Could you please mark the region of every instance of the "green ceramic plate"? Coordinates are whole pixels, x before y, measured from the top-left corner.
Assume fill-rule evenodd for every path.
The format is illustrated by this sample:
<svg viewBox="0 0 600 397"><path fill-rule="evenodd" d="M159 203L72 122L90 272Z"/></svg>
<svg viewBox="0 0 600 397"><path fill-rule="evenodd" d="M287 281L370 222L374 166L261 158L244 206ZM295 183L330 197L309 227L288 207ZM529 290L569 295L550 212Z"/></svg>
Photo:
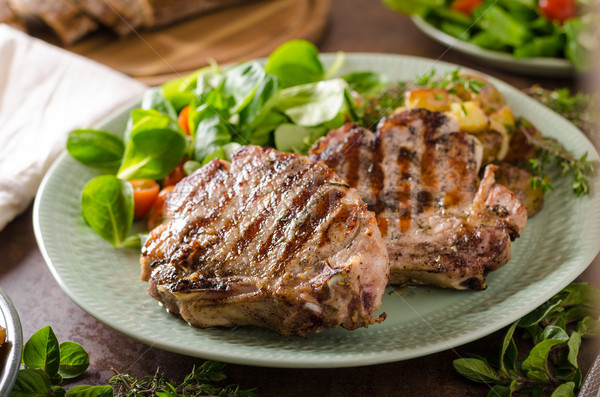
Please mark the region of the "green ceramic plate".
<svg viewBox="0 0 600 397"><path fill-rule="evenodd" d="M496 51L488 50L458 39L441 31L418 16L413 16L412 19L415 24L420 30L431 38L447 46L451 49L462 53L478 61L491 67L516 73L536 76L555 77L572 77L575 73L575 69L572 63L566 59L552 58L517 58L507 53Z"/></svg>
<svg viewBox="0 0 600 397"><path fill-rule="evenodd" d="M357 366L408 359L444 350L485 336L509 324L535 308L578 276L591 262L599 250L600 234L600 176L593 179L592 195L577 200L570 190L568 181L556 177L555 190L549 194L544 210L530 222L522 236L513 246L513 259L501 269L490 274L486 291L454 291L411 287L396 295L385 294L382 310L389 316L383 323L351 332L341 329L328 330L305 339L282 337L269 330L249 327L233 329L197 329L169 314L146 294L146 283L139 281L138 251L132 250L115 250L85 225L80 215L79 196L83 186L96 174L64 154L56 162L46 176L37 195L34 211L35 232L41 250L53 274L67 295L82 308L100 321L134 339L159 348L188 355L240 364L285 367L334 367ZM526 116L547 135L559 138L566 146L577 154L587 152L592 159L599 158L589 141L570 123L513 88L492 78L514 110ZM409 80L434 68L439 72L455 70L456 66L425 59L391 55L369 54L348 54L342 73L359 70L385 71L391 79ZM129 109L124 109L99 126L119 134L124 129ZM332 61L333 55L323 55L326 64Z"/></svg>

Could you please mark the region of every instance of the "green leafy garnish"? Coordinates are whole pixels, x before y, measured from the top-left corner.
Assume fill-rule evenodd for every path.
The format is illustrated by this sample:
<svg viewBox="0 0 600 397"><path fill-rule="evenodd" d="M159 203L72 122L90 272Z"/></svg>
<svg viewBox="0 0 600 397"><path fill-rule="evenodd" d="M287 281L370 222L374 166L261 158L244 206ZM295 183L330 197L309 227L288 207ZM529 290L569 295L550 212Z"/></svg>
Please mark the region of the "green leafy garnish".
<svg viewBox="0 0 600 397"><path fill-rule="evenodd" d="M546 174L548 165L554 161L560 168L564 176L569 176L573 179L572 186L572 190L578 197L589 193L590 187L589 177L594 172L596 162L587 159L587 152L578 158L576 157L559 142L555 139L547 137L536 137L529 133L528 128L523 128L519 126L520 130L526 137L530 144L534 145L537 149L539 157L528 160L533 174L530 182L532 189L541 188L544 193L553 188Z"/></svg>
<svg viewBox="0 0 600 397"><path fill-rule="evenodd" d="M208 360L199 367L194 367L191 372L180 382L174 382L166 378L158 369L154 375L146 377L146 379L138 379L126 374L122 374L115 370L116 375L109 380L109 384L118 386L116 397L138 397L163 396L167 397L186 396L213 396L236 397L252 397L256 396L255 389L244 390L237 385L228 385L221 387L213 384L225 380L227 377L223 371L225 364Z"/></svg>
<svg viewBox="0 0 600 397"><path fill-rule="evenodd" d="M26 343L23 358L23 363L9 397L147 397L212 396L235 397L253 397L257 395L254 389L244 389L232 384L222 386L218 384L228 378L223 371L225 364L208 360L198 367L193 367L191 373L187 374L181 382L175 382L166 378L158 369L155 374L144 379L136 379L127 374L123 374L115 371L115 376L109 380L107 385L90 386L86 385L73 386L68 392L62 387L63 379L71 379L80 376L89 367L89 356L83 347L76 343L67 341L59 344L51 326L46 326L35 333ZM115 394L114 386L118 386Z"/></svg>
<svg viewBox="0 0 600 397"><path fill-rule="evenodd" d="M600 94L585 94L581 92L573 93L567 88L552 90L545 89L539 86L535 85L523 91L527 94L556 112L570 121L592 139L597 135L596 127L600 121Z"/></svg>
<svg viewBox="0 0 600 397"><path fill-rule="evenodd" d="M102 175L93 179L84 187L81 200L82 215L87 224L99 235L116 247L120 247L124 245L133 221L133 189L129 183L111 175Z"/></svg>
<svg viewBox="0 0 600 397"><path fill-rule="evenodd" d="M115 135L105 131L88 129L86 130L75 130L69 133L66 146L69 153L75 159L83 164L94 168L115 170L119 167L124 151L124 145L122 140Z"/></svg>
<svg viewBox="0 0 600 397"><path fill-rule="evenodd" d="M498 355L493 353L487 358L473 355L453 361L454 368L463 376L473 381L486 383L493 386L487 396L511 396L515 393L539 396L552 392L552 396L574 396L581 386L582 378L577 359L582 337L596 336L600 331L598 313L596 306L600 291L589 285L575 283L568 286L544 304L512 325L508 330ZM530 351L519 356L514 339L517 330L522 331L522 338L531 342L532 346Z"/></svg>

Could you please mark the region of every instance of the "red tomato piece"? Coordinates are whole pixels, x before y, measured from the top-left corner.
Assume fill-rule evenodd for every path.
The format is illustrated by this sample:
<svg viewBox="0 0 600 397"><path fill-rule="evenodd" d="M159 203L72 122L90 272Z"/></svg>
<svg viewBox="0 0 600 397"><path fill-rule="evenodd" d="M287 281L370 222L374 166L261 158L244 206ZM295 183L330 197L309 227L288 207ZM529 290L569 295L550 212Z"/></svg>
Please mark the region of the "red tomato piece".
<svg viewBox="0 0 600 397"><path fill-rule="evenodd" d="M166 217L167 201L175 186L171 185L162 189L158 194L153 206L153 210L149 217L147 225L149 230L151 230L163 223L163 221Z"/></svg>
<svg viewBox="0 0 600 397"><path fill-rule="evenodd" d="M155 181L147 179L135 180L129 181L133 188L134 204L134 216L136 219L140 219L146 216L151 210L158 195L160 187Z"/></svg>
<svg viewBox="0 0 600 397"><path fill-rule="evenodd" d="M162 186L165 187L175 185L185 177L185 173L183 169L183 164L190 159L186 158L188 157L184 157L173 170L173 171L164 178L162 182Z"/></svg>
<svg viewBox="0 0 600 397"><path fill-rule="evenodd" d="M550 20L554 20L562 23L566 20L577 16L577 7L574 0L539 0L539 7L542 13Z"/></svg>
<svg viewBox="0 0 600 397"><path fill-rule="evenodd" d="M452 10L460 12L467 15L471 15L473 12L473 10L483 4L483 0L455 0L450 7Z"/></svg>
<svg viewBox="0 0 600 397"><path fill-rule="evenodd" d="M178 119L178 123L183 129L187 135L191 135L189 127L189 113L190 109L189 105L183 108L179 114Z"/></svg>

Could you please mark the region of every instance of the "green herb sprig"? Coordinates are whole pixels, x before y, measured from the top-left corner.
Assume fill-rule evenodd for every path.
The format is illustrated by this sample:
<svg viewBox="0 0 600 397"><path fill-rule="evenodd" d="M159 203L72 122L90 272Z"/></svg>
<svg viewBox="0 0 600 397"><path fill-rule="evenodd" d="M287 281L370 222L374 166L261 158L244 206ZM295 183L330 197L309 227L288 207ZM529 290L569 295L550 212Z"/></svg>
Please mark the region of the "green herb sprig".
<svg viewBox="0 0 600 397"><path fill-rule="evenodd" d="M575 397L582 383L582 375L577 359L582 338L599 335L600 330L597 306L600 291L585 283L569 285L544 304L512 325L508 330L500 348L493 351L485 357L474 355L454 360L453 365L457 372L472 381L488 384L492 387L487 397L503 397L515 394L528 394L532 396L550 395L554 397ZM527 353L520 356L514 339L517 329L522 331L522 339L529 341L533 348Z"/></svg>
<svg viewBox="0 0 600 397"><path fill-rule="evenodd" d="M527 89L523 90L525 93L569 120L591 138L594 138L596 134L596 128L600 123L600 94L587 94L580 92L574 94L567 88L552 90L545 89L537 85L535 85Z"/></svg>
<svg viewBox="0 0 600 397"><path fill-rule="evenodd" d="M257 395L255 389L245 390L236 385L220 386L216 384L228 378L223 371L225 364L208 360L199 367L195 367L179 384L169 380L157 369L155 375L140 380L115 371L116 375L108 381L108 385L91 386L85 385L75 386L66 391L62 384L65 379L71 379L80 376L89 367L89 356L82 346L74 342L59 342L51 327L47 326L34 333L25 345L23 352L23 363L9 397L148 397L211 396L234 397L253 397ZM118 387L116 394L113 385Z"/></svg>
<svg viewBox="0 0 600 397"><path fill-rule="evenodd" d="M116 397L148 397L152 396L169 397L187 396L191 397L202 396L247 397L252 397L257 396L256 389L243 390L237 385L229 385L222 387L217 387L213 383L222 381L227 378L223 370L225 364L208 360L199 367L194 366L191 372L178 384L168 379L158 369L153 376L149 376L144 379L138 379L126 374L123 374L113 369L115 376L109 380L109 384L118 386Z"/></svg>
<svg viewBox="0 0 600 397"><path fill-rule="evenodd" d="M587 159L587 152L578 158L576 157L554 138L533 136L529 131L527 122L521 119L519 129L525 136L530 144L534 145L537 149L539 157L528 160L534 177L530 179L532 189L541 188L544 193L554 189L547 175L547 167L554 161L561 169L563 176L571 176L573 181L572 184L572 191L579 197L589 193L590 187L590 176L595 170L596 162Z"/></svg>
<svg viewBox="0 0 600 397"><path fill-rule="evenodd" d="M471 76L460 74L460 69L455 69L455 70L444 74L441 78L436 76L436 70L432 69L430 72L418 77L415 81L417 86L428 88L436 88L443 89L452 94L457 94L462 90L476 94L479 94L481 89L485 84L485 83L479 80L475 79Z"/></svg>

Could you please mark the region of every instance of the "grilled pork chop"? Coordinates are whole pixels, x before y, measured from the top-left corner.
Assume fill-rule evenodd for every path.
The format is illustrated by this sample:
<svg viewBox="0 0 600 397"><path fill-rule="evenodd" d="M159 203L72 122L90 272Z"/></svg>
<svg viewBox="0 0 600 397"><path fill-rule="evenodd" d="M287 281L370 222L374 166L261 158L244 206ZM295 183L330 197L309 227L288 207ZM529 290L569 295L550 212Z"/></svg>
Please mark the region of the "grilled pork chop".
<svg viewBox="0 0 600 397"><path fill-rule="evenodd" d="M324 161L352 186L357 189L370 209L376 213L378 225L387 245L390 261L390 284L414 283L461 289L485 289L485 275L506 263L510 257L510 241L519 236L526 223L526 210L513 193L494 181L494 165L487 167L478 187L478 172L480 155L476 138L459 132L456 121L440 113L413 108L381 121L376 133L349 124L323 138L314 145L310 152L310 159Z"/></svg>
<svg viewBox="0 0 600 397"><path fill-rule="evenodd" d="M184 320L198 327L219 326L256 325L271 328L284 335L304 335L340 325L350 330L382 321L385 316L376 319L373 314L380 304L389 275L388 255L373 214L367 210L357 191L348 187L334 172L322 163L311 163L306 157L278 152L274 149L246 146L235 153L231 164L216 159L177 184L168 201L169 222L154 229L143 248L141 258L142 280L149 281L149 294L160 301L172 312L181 314Z"/></svg>

